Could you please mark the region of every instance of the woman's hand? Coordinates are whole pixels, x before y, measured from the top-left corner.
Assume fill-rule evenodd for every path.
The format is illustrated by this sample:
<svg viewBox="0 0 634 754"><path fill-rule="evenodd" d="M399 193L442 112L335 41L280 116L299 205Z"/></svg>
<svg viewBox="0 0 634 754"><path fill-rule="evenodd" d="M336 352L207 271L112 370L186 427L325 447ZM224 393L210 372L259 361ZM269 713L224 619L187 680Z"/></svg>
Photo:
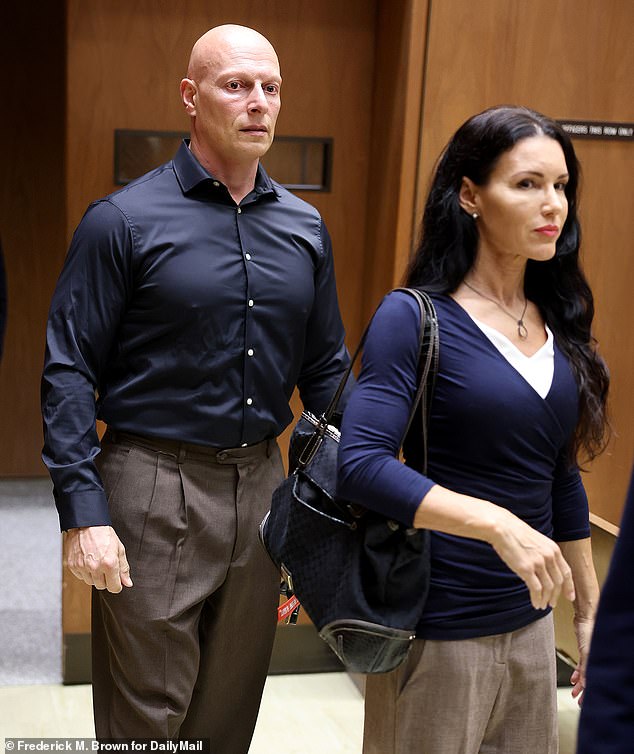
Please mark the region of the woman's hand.
<svg viewBox="0 0 634 754"><path fill-rule="evenodd" d="M558 545L552 540L534 529L520 519L504 509L498 508L498 521L494 528L494 533L490 542L499 556L526 584L529 590L532 605L536 609L545 609L549 607L555 607L561 594L567 599L573 601L575 597L575 590L571 570Z"/></svg>
<svg viewBox="0 0 634 754"><path fill-rule="evenodd" d="M584 618L575 616L574 621L574 626L579 655L579 661L571 677L572 689L572 696L577 699L579 706L582 705L586 684L586 669L591 640L594 624L594 620L589 618Z"/></svg>
<svg viewBox="0 0 634 754"><path fill-rule="evenodd" d="M564 541L560 543L561 550L572 570L576 588L576 598L574 606L574 627L578 650L578 664L570 679L573 685L572 694L581 707L586 685L586 669L595 616L599 600L599 587L593 561L591 539L585 538L580 540Z"/></svg>
<svg viewBox="0 0 634 754"><path fill-rule="evenodd" d="M561 593L566 599L575 600L575 590L571 570L557 543L534 529L508 510L489 501L453 492L436 484L425 496L418 507L414 520L414 526L481 540L490 543L504 563L525 582L529 590L532 605L537 609L544 609L555 606Z"/></svg>

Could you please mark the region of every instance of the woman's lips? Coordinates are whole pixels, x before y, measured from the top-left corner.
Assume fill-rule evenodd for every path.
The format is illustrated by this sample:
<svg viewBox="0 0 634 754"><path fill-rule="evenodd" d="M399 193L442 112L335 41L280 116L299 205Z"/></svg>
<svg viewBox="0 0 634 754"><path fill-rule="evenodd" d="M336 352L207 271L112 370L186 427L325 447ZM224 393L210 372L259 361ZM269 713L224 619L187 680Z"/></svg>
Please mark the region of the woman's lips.
<svg viewBox="0 0 634 754"><path fill-rule="evenodd" d="M540 233L549 237L552 237L558 234L559 230L558 226L550 225L546 225L548 226L543 226L534 230L539 233Z"/></svg>

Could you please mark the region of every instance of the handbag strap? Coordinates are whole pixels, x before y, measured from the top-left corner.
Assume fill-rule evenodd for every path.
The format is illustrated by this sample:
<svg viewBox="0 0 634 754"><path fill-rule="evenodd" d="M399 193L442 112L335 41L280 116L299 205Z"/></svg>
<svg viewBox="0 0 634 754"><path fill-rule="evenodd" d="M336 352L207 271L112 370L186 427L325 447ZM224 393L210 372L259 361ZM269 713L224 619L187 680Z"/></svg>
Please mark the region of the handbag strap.
<svg viewBox="0 0 634 754"><path fill-rule="evenodd" d="M420 321L418 352L418 360L419 370L417 391L410 412L396 455L399 455L419 404L422 412L423 474L427 470L427 423L438 366L439 348L438 322L436 312L430 297L425 291L417 288L400 287L393 289L412 295L417 301L419 307ZM319 419L316 431L318 435L323 434L332 420L355 363L363 347L374 315L366 327L356 349L326 410ZM318 448L314 443L309 443L298 459L298 467L306 466Z"/></svg>
<svg viewBox="0 0 634 754"><path fill-rule="evenodd" d="M429 295L425 292L417 288L396 288L412 295L416 298L420 308L420 326L418 360L419 368L419 381L417 390L406 426L402 436L398 452L400 453L414 418L417 407L420 403L421 411L422 445L422 461L421 470L423 474L427 474L428 423L439 360L439 334L437 314Z"/></svg>

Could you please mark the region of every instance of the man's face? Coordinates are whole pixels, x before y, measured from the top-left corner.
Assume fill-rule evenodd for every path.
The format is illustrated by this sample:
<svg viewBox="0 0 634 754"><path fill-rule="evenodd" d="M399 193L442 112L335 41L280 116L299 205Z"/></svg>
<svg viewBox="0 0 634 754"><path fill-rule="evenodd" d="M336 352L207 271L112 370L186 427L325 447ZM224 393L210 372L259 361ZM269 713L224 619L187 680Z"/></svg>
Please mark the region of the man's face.
<svg viewBox="0 0 634 754"><path fill-rule="evenodd" d="M281 79L278 60L273 49L266 41L247 36L243 39L234 35L224 43L215 47L204 64L195 72L196 78L184 80L190 82L192 107L188 112L195 117L192 122L192 139L219 165L228 166L256 161L266 153L273 140L275 126L281 103L280 95Z"/></svg>

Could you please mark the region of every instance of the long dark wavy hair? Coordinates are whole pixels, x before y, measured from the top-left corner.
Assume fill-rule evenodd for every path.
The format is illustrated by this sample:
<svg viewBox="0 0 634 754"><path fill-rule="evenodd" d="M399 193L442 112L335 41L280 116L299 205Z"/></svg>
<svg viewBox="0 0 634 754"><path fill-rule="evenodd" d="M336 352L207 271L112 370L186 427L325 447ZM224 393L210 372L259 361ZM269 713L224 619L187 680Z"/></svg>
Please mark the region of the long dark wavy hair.
<svg viewBox="0 0 634 754"><path fill-rule="evenodd" d="M524 285L525 295L539 307L559 346L569 359L579 387L579 419L570 449L570 460L591 460L604 449L609 438L609 425L607 417L608 369L598 353L591 329L594 312L593 295L579 264L580 228L577 213L577 195L580 177L580 167L570 138L557 122L535 111L519 106L498 106L486 110L470 118L458 129L441 154L434 173L422 220L420 242L413 254L405 274L405 285L423 287L430 292L450 293L456 290L474 263L478 245L477 223L460 207L459 196L463 177L469 177L477 186L486 184L500 157L522 139L543 134L556 140L563 150L569 176L565 191L568 202L568 215L557 243L555 256L549 261L527 260Z"/></svg>

